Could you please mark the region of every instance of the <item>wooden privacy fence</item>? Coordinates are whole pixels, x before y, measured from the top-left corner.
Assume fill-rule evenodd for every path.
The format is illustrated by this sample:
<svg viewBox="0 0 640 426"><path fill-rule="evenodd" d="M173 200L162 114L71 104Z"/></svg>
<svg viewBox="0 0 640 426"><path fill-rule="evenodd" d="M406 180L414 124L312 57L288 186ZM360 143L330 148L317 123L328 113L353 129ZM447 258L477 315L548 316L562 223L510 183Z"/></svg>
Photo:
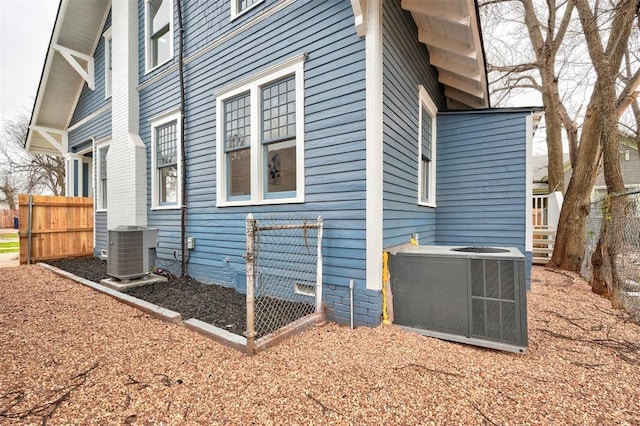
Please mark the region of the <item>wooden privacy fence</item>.
<svg viewBox="0 0 640 426"><path fill-rule="evenodd" d="M19 195L20 263L32 263L36 261L56 259L71 257L88 256L93 254L93 198L31 195Z"/></svg>
<svg viewBox="0 0 640 426"><path fill-rule="evenodd" d="M14 226L14 217L18 217L18 210L4 209L0 210L0 228L13 228Z"/></svg>

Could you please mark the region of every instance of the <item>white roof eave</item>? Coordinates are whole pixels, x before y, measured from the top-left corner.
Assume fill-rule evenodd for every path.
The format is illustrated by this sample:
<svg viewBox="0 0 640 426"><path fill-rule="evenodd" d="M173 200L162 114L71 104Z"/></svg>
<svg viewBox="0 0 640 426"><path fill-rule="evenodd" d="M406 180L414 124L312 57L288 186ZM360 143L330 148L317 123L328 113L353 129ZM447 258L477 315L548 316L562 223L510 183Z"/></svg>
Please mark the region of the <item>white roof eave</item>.
<svg viewBox="0 0 640 426"><path fill-rule="evenodd" d="M67 153L59 150L60 146L66 149L66 144L53 144L39 132L33 129L40 128L50 129L55 133L66 134L81 92L87 79L78 73L68 59L70 55L78 62L74 65L87 68L89 79L94 77L92 59L110 8L110 0L61 0L47 52L30 122L29 129L25 143L25 149L30 152L35 152L53 155L63 155ZM62 142L63 137L56 137Z"/></svg>
<svg viewBox="0 0 640 426"><path fill-rule="evenodd" d="M474 0L402 0L401 7L410 12L418 28L418 40L427 46L430 56L430 64L438 70L439 81L445 88L445 93L450 107L458 106L476 109L486 108L490 106L485 63L480 24Z"/></svg>

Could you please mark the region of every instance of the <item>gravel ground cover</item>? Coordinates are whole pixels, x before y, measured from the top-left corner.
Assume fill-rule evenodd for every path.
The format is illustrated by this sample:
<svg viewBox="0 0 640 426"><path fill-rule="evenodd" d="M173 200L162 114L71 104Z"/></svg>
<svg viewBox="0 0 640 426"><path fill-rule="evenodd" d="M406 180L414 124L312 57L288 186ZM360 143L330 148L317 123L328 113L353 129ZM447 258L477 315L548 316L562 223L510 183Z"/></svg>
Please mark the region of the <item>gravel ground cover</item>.
<svg viewBox="0 0 640 426"><path fill-rule="evenodd" d="M534 268L533 289L529 296L529 353L520 355L463 345L415 335L392 326L350 329L330 323L313 328L251 358L173 324L165 323L81 285L33 265L3 269L0 274L0 423L5 424L299 424L500 424L592 424L597 425L640 424L640 327L619 311L612 310L608 301L595 296L582 279Z"/></svg>

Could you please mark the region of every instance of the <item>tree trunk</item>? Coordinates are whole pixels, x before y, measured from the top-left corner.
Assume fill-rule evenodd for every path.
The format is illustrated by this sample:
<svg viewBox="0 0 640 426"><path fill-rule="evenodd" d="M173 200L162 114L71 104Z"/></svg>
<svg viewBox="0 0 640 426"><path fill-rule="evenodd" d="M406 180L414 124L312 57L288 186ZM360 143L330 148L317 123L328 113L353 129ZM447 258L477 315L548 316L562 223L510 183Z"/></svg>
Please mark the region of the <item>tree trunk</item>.
<svg viewBox="0 0 640 426"><path fill-rule="evenodd" d="M543 101L545 112L545 118L547 138L548 166L548 184L549 192L560 191L564 193L564 170L562 140L562 124L557 106L551 95L546 90L543 94ZM544 81L543 77L543 85L545 85Z"/></svg>
<svg viewBox="0 0 640 426"><path fill-rule="evenodd" d="M606 199L603 211L603 221L601 231L596 249L591 257L592 273L591 286L593 292L607 298L611 299L613 308L621 308L620 295L622 279L618 266L618 256L624 254L623 249L625 220L629 207L628 200L624 197L613 196Z"/></svg>
<svg viewBox="0 0 640 426"><path fill-rule="evenodd" d="M601 130L601 123L598 119L600 112L597 91L594 91L586 113L577 162L567 189L560 214L553 255L548 265L576 272L580 272L584 255L585 245L585 227L586 219L590 211L590 195L598 173L601 154L600 142Z"/></svg>
<svg viewBox="0 0 640 426"><path fill-rule="evenodd" d="M592 62L598 78L587 109L582 132L576 167L573 172L561 212L554 251L550 264L561 268L579 272L584 254L585 223L589 210L590 194L596 179L603 146L605 154L605 181L609 175L607 183L608 193L614 190L619 194L622 180L618 178L620 174L617 138L617 120L620 113L616 108L615 79L626 50L634 14L633 0L621 0L617 7L610 32L614 37L609 37L606 49L602 47L597 19L591 13L590 4L585 0L573 0L580 19ZM609 262L609 257L617 252L615 247L607 247L603 238L599 250L613 249L607 253L601 253L595 257L597 267L601 269L600 262ZM620 231L615 228L614 235ZM603 271L605 276L609 272Z"/></svg>
<svg viewBox="0 0 640 426"><path fill-rule="evenodd" d="M624 193L624 185L621 172L619 154L617 97L616 92L616 80L623 56L627 49L627 44L638 4L636 0L621 0L616 6L613 22L610 32L609 43L606 50L603 46L597 19L592 12L588 0L575 0L578 13L582 26L589 53L597 75L596 89L600 95L600 115L598 119L601 123L601 141L604 163L604 175L608 196L599 240L596 251L592 257L593 277L591 282L592 290L611 298L615 308L620 304L618 299L621 282L617 266L618 255L623 244L626 212L626 200L617 195Z"/></svg>

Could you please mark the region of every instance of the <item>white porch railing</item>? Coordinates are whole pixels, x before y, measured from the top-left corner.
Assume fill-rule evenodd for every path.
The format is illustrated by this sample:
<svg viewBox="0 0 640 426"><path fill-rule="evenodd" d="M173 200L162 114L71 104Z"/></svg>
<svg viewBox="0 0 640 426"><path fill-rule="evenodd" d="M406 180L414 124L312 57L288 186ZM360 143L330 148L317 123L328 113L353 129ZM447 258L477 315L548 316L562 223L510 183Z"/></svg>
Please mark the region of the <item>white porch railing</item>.
<svg viewBox="0 0 640 426"><path fill-rule="evenodd" d="M533 195L532 200L533 245L532 250L534 264L546 264L551 258L554 248L556 231L563 200L562 192L555 192L547 195Z"/></svg>
<svg viewBox="0 0 640 426"><path fill-rule="evenodd" d="M532 213L533 225L534 229L543 228L547 228L549 224L548 223L548 195L534 195L532 199L533 204L532 209Z"/></svg>

